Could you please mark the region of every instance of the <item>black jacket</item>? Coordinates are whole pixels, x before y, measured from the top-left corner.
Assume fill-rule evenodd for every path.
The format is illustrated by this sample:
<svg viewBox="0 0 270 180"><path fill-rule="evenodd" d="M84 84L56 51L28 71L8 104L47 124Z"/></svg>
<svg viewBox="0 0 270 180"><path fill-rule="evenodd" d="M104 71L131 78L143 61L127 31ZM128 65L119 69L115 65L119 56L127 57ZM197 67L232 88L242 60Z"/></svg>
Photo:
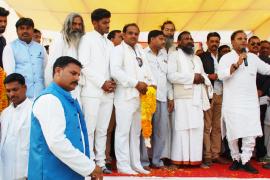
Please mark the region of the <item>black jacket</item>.
<svg viewBox="0 0 270 180"><path fill-rule="evenodd" d="M270 96L270 91L269 93L270 85L270 76L266 75L262 75L258 73L257 74L256 81L257 89L262 91L263 93L263 95L267 95ZM270 64L270 59L269 57L265 57L259 56L261 60L268 64Z"/></svg>
<svg viewBox="0 0 270 180"><path fill-rule="evenodd" d="M215 73L214 63L214 59L212 57L210 52L208 51L205 52L200 55L200 56L203 66L204 70L206 74L211 74ZM214 81L211 81L212 85L214 84Z"/></svg>

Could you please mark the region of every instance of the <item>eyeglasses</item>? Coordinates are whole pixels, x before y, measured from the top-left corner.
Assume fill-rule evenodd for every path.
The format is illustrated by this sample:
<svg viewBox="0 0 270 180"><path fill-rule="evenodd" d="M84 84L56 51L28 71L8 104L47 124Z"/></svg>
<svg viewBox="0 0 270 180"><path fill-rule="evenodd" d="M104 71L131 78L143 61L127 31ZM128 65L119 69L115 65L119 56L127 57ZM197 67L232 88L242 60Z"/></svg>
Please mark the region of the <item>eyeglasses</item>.
<svg viewBox="0 0 270 180"><path fill-rule="evenodd" d="M142 59L140 57L136 57L136 59L138 63L139 67L142 67L143 63Z"/></svg>
<svg viewBox="0 0 270 180"><path fill-rule="evenodd" d="M262 44L260 42L254 43L256 42L253 42L249 45L254 46L256 45L259 46Z"/></svg>

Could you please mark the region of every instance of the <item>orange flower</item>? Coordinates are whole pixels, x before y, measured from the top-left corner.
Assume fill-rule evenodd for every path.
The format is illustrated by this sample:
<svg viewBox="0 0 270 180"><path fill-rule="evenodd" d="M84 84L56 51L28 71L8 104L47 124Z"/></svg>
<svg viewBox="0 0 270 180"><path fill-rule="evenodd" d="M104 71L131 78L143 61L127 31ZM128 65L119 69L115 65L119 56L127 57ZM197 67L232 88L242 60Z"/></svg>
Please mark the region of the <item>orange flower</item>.
<svg viewBox="0 0 270 180"><path fill-rule="evenodd" d="M141 117L142 133L143 137L149 141L150 138L152 134L152 116L156 109L156 89L150 86L149 86L145 95L141 95L140 97L141 101Z"/></svg>
<svg viewBox="0 0 270 180"><path fill-rule="evenodd" d="M6 75L3 69L0 66L0 112L2 112L8 105L8 101L5 90L4 84L4 80L6 76Z"/></svg>

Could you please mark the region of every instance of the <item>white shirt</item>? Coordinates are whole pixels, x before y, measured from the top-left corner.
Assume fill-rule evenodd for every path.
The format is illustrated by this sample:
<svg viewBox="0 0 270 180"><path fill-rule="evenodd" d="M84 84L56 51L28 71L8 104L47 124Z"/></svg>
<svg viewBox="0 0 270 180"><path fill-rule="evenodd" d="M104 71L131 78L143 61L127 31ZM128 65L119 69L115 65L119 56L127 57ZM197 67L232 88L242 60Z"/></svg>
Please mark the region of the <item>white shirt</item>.
<svg viewBox="0 0 270 180"><path fill-rule="evenodd" d="M10 104L2 113L0 118L1 124L1 133L0 156L0 171L2 171L2 178L0 175L0 179L19 179L27 177L28 165L29 150L30 132L31 113L32 107L32 103L27 97L24 101L15 108L13 104Z"/></svg>
<svg viewBox="0 0 270 180"><path fill-rule="evenodd" d="M222 81L221 81L218 79L214 81L214 85L213 89L214 93L218 95L222 95L223 86L222 85ZM218 63L217 56L215 56L215 55L211 53L211 57L213 58L214 62L214 70L217 75L218 67Z"/></svg>
<svg viewBox="0 0 270 180"><path fill-rule="evenodd" d="M251 53L247 53L248 66L245 66L243 62L239 67L234 73L230 74L230 69L232 64L238 62L239 56L234 49L229 53L224 55L220 60L218 69L218 73L219 79L223 80L223 95L222 112L222 116L225 122L226 126L228 141L244 137L253 136L258 136L262 135L262 131L260 121L259 101L258 100L256 82L256 74L259 73L265 75L270 75L270 65L266 64L255 55Z"/></svg>
<svg viewBox="0 0 270 180"><path fill-rule="evenodd" d="M81 40L78 51L78 60L83 64L82 75L84 80L82 89L81 96L90 97L95 97L108 96L113 99L113 93L108 94L101 88L106 80L110 80L111 79L109 67L109 58L111 50L114 47L111 41L110 41L103 35L102 35L95 30L91 32L84 35Z"/></svg>
<svg viewBox="0 0 270 180"><path fill-rule="evenodd" d="M115 93L115 99L121 99L130 100L128 99L139 97L139 92L135 87L139 81L144 82L149 85L156 85L156 82L149 65L142 47L137 44L133 48L127 44L123 40L122 43L114 48L113 49L110 58L110 69L113 77L116 81L117 85ZM140 58L143 62L141 67L139 67L139 63L138 58Z"/></svg>
<svg viewBox="0 0 270 180"><path fill-rule="evenodd" d="M76 149L66 137L64 131L65 133L66 124L64 110L59 99L53 95L49 94L41 96L39 99L37 99L33 107L33 113L39 121L45 139L52 153L64 163L68 166L73 170L83 176L87 176L91 174L95 167L95 163L91 160L83 153ZM81 139L84 140L84 138Z"/></svg>
<svg viewBox="0 0 270 180"><path fill-rule="evenodd" d="M162 102L166 102L168 97L171 101L173 98L172 85L168 82L167 77L168 69L167 58L167 54L163 49L159 51L157 55L154 54L150 48L151 47L146 47L145 50L146 57L148 61L152 72L155 79L156 79L157 85L157 100Z"/></svg>

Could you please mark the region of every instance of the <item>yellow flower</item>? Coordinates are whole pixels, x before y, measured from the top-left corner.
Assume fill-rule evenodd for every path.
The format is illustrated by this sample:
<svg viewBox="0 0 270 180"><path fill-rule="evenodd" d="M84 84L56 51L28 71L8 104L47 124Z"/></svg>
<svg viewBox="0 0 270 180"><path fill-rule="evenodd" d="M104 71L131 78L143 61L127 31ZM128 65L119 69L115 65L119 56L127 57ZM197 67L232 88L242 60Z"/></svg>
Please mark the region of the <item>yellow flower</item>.
<svg viewBox="0 0 270 180"><path fill-rule="evenodd" d="M156 89L153 87L149 86L145 95L141 95L140 97L141 103L141 116L142 134L145 139L146 139L150 138L152 134L152 118L153 114L156 110Z"/></svg>
<svg viewBox="0 0 270 180"><path fill-rule="evenodd" d="M8 100L6 95L4 83L4 78L5 80L6 75L3 69L0 66L0 112L2 112L8 105Z"/></svg>

